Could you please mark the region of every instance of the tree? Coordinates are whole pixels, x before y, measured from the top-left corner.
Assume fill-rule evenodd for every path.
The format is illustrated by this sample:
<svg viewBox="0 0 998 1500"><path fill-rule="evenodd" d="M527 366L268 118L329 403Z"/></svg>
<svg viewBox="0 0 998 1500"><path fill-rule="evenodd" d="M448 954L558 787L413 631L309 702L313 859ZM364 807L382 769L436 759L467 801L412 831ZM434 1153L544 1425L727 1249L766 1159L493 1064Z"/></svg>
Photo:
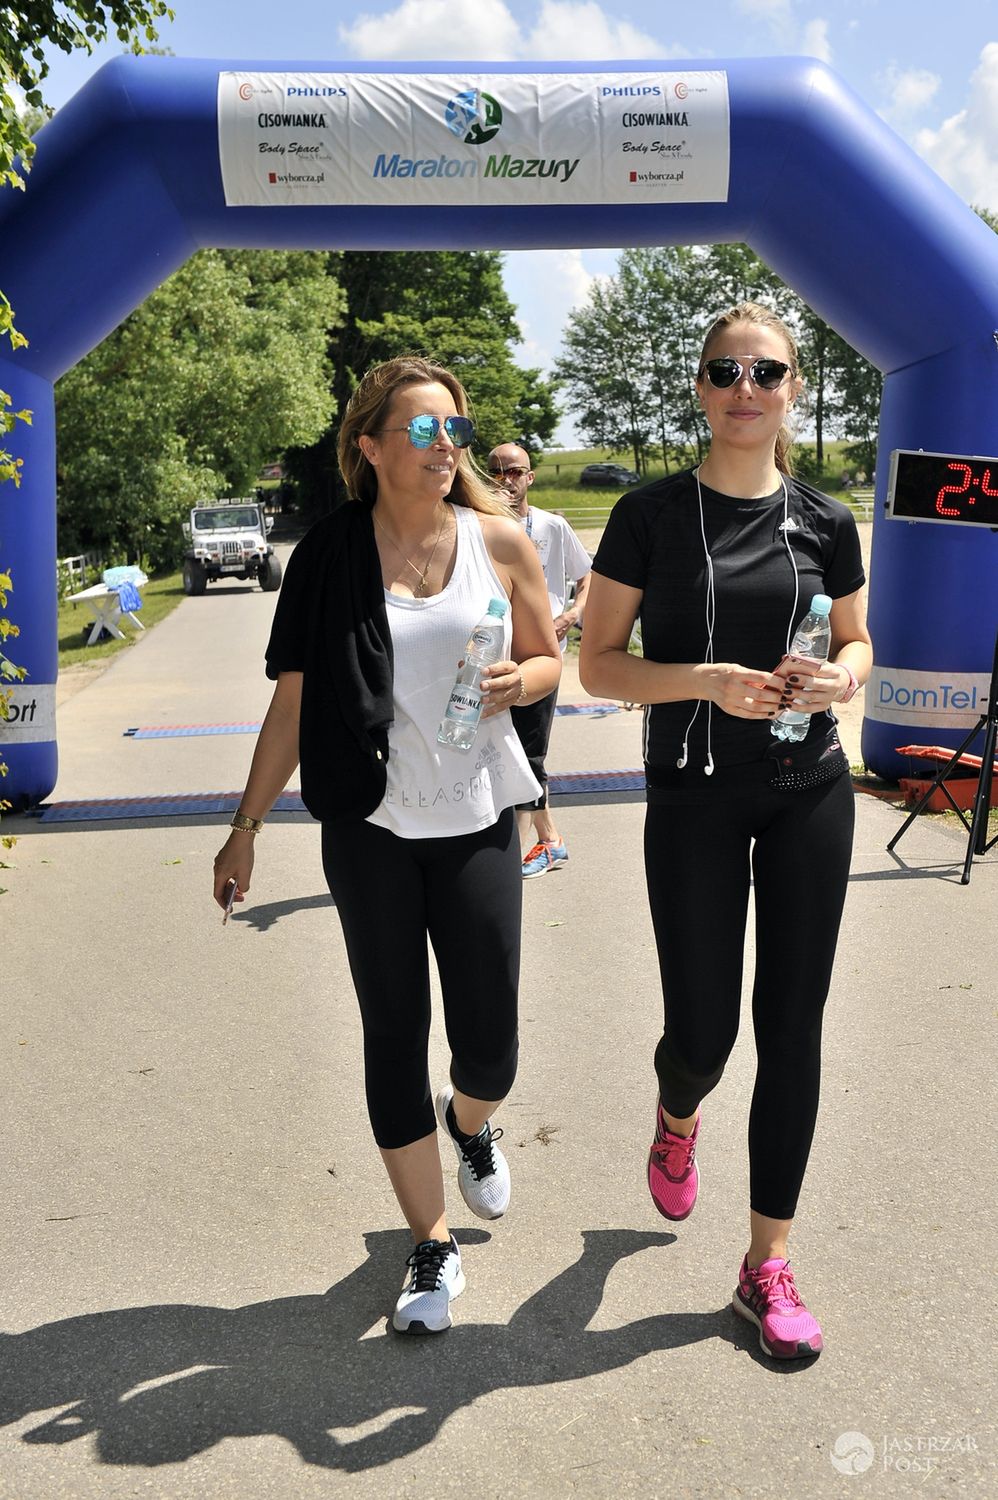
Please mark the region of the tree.
<svg viewBox="0 0 998 1500"><path fill-rule="evenodd" d="M112 30L124 45L139 53L143 50L139 37L152 44L158 39L155 23L165 17L172 20L175 14L163 0L57 0L22 0L15 6L5 7L0 32L0 184L24 188L22 171L28 171L34 150L30 125L22 116L21 98L33 109L44 109L41 86L49 70L45 54L46 44L68 53L82 48L91 54L95 46L105 41Z"/></svg>
<svg viewBox="0 0 998 1500"><path fill-rule="evenodd" d="M192 258L99 346L58 383L60 549L76 552L93 549L159 566L174 563L182 547L180 522L194 501L250 490L262 464L292 443L310 442L326 428L331 412L325 330L339 318L343 301L336 283L326 274L325 255L305 252L205 251Z"/></svg>
<svg viewBox="0 0 998 1500"><path fill-rule="evenodd" d="M174 15L163 0L58 0L23 0L16 7L6 6L0 14L0 185L24 189L23 173L29 170L34 148L32 137L46 108L39 88L49 70L44 51L46 42L68 52L81 48L91 52L113 27L119 39L140 52L139 31L149 43L156 40L155 20ZM6 658L5 642L19 631L6 617L0 617L0 684L23 678L26 673ZM14 314L8 299L0 290L0 338L6 337L15 351L27 342L14 326ZM11 397L0 389L0 437L12 430L17 420L30 422L30 412L10 413ZM0 483L20 481L20 460L14 460L0 443ZM12 585L10 574L0 569L0 608L5 608ZM10 691L0 687L0 718L6 718ZM8 772L0 756L0 777ZM9 805L0 798L0 810Z"/></svg>
<svg viewBox="0 0 998 1500"><path fill-rule="evenodd" d="M503 287L499 252L379 252L343 252L329 256L329 269L342 287L346 300L346 315L330 335L329 348L337 413L342 410L365 371L373 364L405 352L419 353L453 369L469 392L479 427L475 448L481 453L514 435L539 448L555 431L559 415L552 385L537 371L516 366L511 348L521 340L514 308ZM338 422L336 418L315 446L287 454L289 473L297 480L309 511L326 509L341 492L336 457Z"/></svg>
<svg viewBox="0 0 998 1500"><path fill-rule="evenodd" d="M587 440L621 451L629 448L639 469L645 468L654 433L667 471L671 456L684 461L692 447L698 460L704 456L707 434L694 384L703 340L715 311L745 300L762 300L775 307L789 303L791 293L746 245L709 246L627 250L621 254L616 275L593 284L586 304L572 313L563 338L566 352L556 365Z"/></svg>
<svg viewBox="0 0 998 1500"><path fill-rule="evenodd" d="M650 384L646 349L632 337L632 310L628 302L629 285L623 288L615 277L593 281L585 305L572 311L562 338L565 352L554 367L568 392L568 406L577 414L579 427L589 442L616 452L631 452L638 473L644 470L655 425L656 407Z"/></svg>
<svg viewBox="0 0 998 1500"><path fill-rule="evenodd" d="M828 412L840 436L852 440L846 451L847 458L871 476L876 465L878 424L883 382L881 372L836 334L830 331L829 348L829 366L833 383L833 390L828 403Z"/></svg>

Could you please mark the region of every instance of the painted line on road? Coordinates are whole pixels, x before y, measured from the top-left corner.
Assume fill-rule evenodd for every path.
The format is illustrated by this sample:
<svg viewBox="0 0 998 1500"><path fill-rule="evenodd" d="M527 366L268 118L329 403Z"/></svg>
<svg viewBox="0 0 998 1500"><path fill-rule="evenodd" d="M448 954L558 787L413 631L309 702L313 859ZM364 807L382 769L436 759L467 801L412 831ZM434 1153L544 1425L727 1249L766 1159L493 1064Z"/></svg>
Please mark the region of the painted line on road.
<svg viewBox="0 0 998 1500"><path fill-rule="evenodd" d="M230 815L237 810L242 793L228 792L67 801L43 805L33 813L42 823L88 822L198 815ZM553 796L605 792L640 791L645 787L643 770L623 770L556 774L549 777L549 794ZM299 793L285 793L275 801L273 810L279 812L305 812Z"/></svg>
<svg viewBox="0 0 998 1500"><path fill-rule="evenodd" d="M258 733L261 727L261 722L218 723L134 726L123 731L123 736L139 740L250 733ZM620 704L595 701L575 704L559 704L556 708L556 715L585 715L601 717L620 711Z"/></svg>

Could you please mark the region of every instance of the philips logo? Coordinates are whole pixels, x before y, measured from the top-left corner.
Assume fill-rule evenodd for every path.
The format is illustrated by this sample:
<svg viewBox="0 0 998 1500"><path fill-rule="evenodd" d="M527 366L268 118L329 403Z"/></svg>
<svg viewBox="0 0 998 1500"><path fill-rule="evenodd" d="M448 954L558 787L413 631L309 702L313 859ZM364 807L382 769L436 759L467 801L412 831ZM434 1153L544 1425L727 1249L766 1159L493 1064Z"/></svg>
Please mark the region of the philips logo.
<svg viewBox="0 0 998 1500"><path fill-rule="evenodd" d="M302 98L347 98L347 92L345 88L340 86L288 86L286 90L286 97L291 98L295 97Z"/></svg>
<svg viewBox="0 0 998 1500"><path fill-rule="evenodd" d="M601 97L605 98L612 97L661 97L661 89L659 85L617 86L603 85L599 92Z"/></svg>

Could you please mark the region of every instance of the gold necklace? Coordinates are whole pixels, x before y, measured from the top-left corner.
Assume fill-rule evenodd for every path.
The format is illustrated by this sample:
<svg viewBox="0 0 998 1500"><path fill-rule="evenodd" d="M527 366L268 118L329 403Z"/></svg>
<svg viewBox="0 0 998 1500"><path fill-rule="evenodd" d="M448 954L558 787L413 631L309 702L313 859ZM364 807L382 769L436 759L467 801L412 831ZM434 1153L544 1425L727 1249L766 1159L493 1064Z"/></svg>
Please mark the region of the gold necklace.
<svg viewBox="0 0 998 1500"><path fill-rule="evenodd" d="M438 531L424 568L420 571L405 554L384 527L372 509L372 514L374 521L401 558L417 577L417 581L414 591L414 596L420 596L425 586L427 576L441 538L447 516L447 510L445 505Z"/></svg>

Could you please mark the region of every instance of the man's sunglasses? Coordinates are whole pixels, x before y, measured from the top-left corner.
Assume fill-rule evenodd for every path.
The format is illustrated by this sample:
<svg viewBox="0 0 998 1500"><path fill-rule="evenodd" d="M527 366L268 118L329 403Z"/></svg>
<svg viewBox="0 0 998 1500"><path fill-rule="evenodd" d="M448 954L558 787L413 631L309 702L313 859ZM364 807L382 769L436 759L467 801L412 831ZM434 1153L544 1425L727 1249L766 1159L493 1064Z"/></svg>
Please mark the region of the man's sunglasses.
<svg viewBox="0 0 998 1500"><path fill-rule="evenodd" d="M717 389L728 389L743 379L746 373L757 388L772 392L778 388L792 368L788 363L770 358L758 358L747 368L732 357L719 357L705 362L700 371L700 379L705 375L712 386Z"/></svg>
<svg viewBox="0 0 998 1500"><path fill-rule="evenodd" d="M392 429L380 429L381 433L398 431L407 433L410 442L416 449L427 449L436 441L442 426L453 445L458 448L468 447L473 441L475 436L475 424L470 418L462 416L450 416L442 422L435 416L424 414L413 417L406 426Z"/></svg>
<svg viewBox="0 0 998 1500"><path fill-rule="evenodd" d="M531 472L528 468L516 466L490 468L488 472L491 477L499 479L510 478L518 478L523 477Z"/></svg>

